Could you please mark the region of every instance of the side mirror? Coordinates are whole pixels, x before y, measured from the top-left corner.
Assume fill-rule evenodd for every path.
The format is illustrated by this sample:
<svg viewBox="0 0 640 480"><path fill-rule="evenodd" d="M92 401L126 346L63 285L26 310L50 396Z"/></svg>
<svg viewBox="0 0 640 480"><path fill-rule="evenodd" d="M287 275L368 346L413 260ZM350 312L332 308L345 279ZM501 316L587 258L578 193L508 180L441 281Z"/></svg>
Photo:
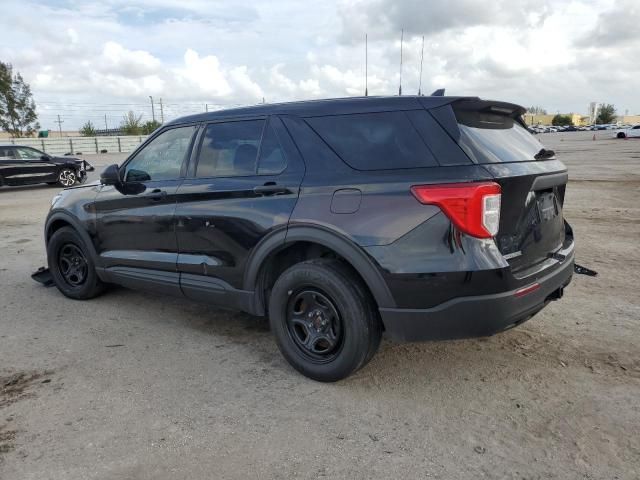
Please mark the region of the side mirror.
<svg viewBox="0 0 640 480"><path fill-rule="evenodd" d="M105 168L105 169L100 176L100 180L101 184L106 185L117 185L121 184L119 169L117 164L112 164Z"/></svg>
<svg viewBox="0 0 640 480"><path fill-rule="evenodd" d="M46 161L50 161L51 157L49 155L45 154L44 153L41 157L41 160Z"/></svg>

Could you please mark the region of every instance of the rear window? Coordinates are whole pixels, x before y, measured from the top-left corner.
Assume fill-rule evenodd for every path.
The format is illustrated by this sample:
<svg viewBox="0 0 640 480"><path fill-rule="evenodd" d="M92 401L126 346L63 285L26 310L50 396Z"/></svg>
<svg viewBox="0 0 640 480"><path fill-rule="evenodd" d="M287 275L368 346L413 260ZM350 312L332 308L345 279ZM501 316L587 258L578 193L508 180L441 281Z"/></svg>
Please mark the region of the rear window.
<svg viewBox="0 0 640 480"><path fill-rule="evenodd" d="M373 170L426 167L436 166L437 162L407 115L401 112L388 112L329 116L308 118L307 122L340 157L352 168L360 170Z"/></svg>
<svg viewBox="0 0 640 480"><path fill-rule="evenodd" d="M543 148L542 144L513 118L505 115L489 113L468 111L455 111L461 133L459 143L461 147L475 163L503 163L535 160L534 156Z"/></svg>

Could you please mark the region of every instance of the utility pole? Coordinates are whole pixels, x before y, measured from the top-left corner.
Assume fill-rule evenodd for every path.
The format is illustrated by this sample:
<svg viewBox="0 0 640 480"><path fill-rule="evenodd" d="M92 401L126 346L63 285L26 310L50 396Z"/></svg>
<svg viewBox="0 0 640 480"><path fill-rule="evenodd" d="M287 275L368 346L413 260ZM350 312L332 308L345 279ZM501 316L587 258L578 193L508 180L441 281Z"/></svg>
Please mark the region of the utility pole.
<svg viewBox="0 0 640 480"><path fill-rule="evenodd" d="M104 117L105 125L105 130L106 130L105 134L107 133L108 129L107 119L107 115L105 113Z"/></svg>
<svg viewBox="0 0 640 480"><path fill-rule="evenodd" d="M421 55L420 70L419 87L418 92L418 96L421 96L421 85L423 68L424 48L424 34L422 37L422 46Z"/></svg>
<svg viewBox="0 0 640 480"><path fill-rule="evenodd" d="M60 119L60 115L58 113L57 117L57 121L54 122L57 123L58 123L59 129L59 134L61 138L62 136L61 124L65 122L64 121Z"/></svg>
<svg viewBox="0 0 640 480"><path fill-rule="evenodd" d="M160 98L160 110L161 124L164 124L163 105L162 98Z"/></svg>
<svg viewBox="0 0 640 480"><path fill-rule="evenodd" d="M149 96L151 103L152 119L155 123L155 113L154 108L153 97L151 96Z"/></svg>
<svg viewBox="0 0 640 480"><path fill-rule="evenodd" d="M208 105L209 104L205 103L205 112L208 112Z"/></svg>
<svg viewBox="0 0 640 480"><path fill-rule="evenodd" d="M399 89L399 96L403 95L402 94L402 85L401 87L402 81L402 74L403 54L403 28L401 31L401 35L400 56L400 68Z"/></svg>

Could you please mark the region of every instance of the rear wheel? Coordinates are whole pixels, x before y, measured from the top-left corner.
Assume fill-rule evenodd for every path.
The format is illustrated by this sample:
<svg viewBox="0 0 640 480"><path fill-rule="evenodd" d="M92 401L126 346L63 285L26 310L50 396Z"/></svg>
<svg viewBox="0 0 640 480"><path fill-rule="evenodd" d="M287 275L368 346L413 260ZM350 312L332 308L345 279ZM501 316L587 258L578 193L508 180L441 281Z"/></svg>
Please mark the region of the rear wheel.
<svg viewBox="0 0 640 480"><path fill-rule="evenodd" d="M104 285L98 277L95 270L95 266L86 246L78 233L72 227L65 227L56 231L50 239L47 247L48 265L56 286L65 296L75 299L83 300L92 298L100 294L104 289Z"/></svg>
<svg viewBox="0 0 640 480"><path fill-rule="evenodd" d="M61 186L66 187L71 187L77 182L78 178L76 170L69 168L63 168L59 173L58 178L58 182Z"/></svg>
<svg viewBox="0 0 640 480"><path fill-rule="evenodd" d="M310 260L295 265L283 272L276 282L271 293L269 309L270 322L279 348L283 355L292 366L306 376L315 380L329 382L343 379L366 364L378 348L381 336L381 323L371 297L359 278L338 260Z"/></svg>

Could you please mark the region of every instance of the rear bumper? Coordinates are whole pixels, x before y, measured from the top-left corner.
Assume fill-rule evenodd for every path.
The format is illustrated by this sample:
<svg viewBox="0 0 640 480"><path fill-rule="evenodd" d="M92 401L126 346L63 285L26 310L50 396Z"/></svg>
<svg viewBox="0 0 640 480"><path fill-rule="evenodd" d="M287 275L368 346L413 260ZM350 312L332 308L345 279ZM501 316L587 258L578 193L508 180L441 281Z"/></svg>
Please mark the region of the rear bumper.
<svg viewBox="0 0 640 480"><path fill-rule="evenodd" d="M551 273L538 279L539 288L520 297L516 296L517 289L496 294L455 298L430 309L413 309L379 308L387 336L395 340L402 341L417 341L450 339L489 336L522 323L533 316L551 301L561 297L563 288L570 283L574 266L574 258L573 254L564 260L560 266Z"/></svg>

